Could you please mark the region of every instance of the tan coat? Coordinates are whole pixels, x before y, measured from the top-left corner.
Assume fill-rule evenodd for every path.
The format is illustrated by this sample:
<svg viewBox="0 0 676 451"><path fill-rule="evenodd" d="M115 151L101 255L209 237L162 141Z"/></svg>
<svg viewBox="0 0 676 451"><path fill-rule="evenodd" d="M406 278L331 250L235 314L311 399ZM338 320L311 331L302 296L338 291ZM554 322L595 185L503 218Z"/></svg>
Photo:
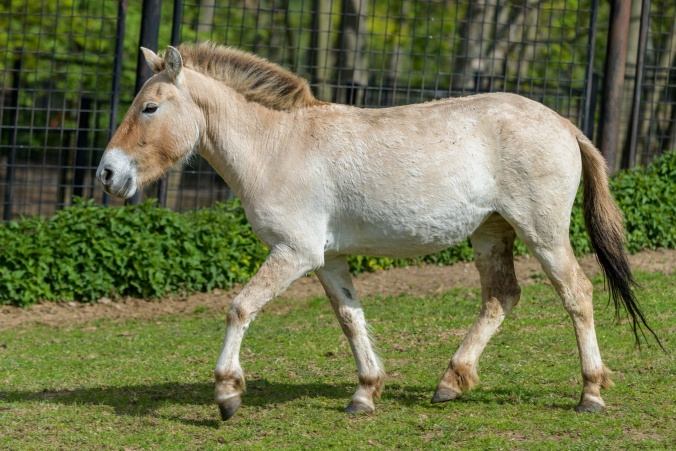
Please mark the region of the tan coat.
<svg viewBox="0 0 676 451"><path fill-rule="evenodd" d="M578 266L568 240L570 213L583 171L585 176L585 210L591 238L618 302L642 321L630 287L632 279L623 248L622 218L608 191L604 160L585 136L567 120L540 104L517 95L498 93L378 110L361 109L316 101L303 79L253 55L207 43L194 46L169 47L163 59L144 49L149 66L157 73L142 89L106 150L97 174L107 192L126 198L196 150L206 159L241 198L253 229L272 251L268 261L232 303L224 345L216 367L216 399L225 420L237 410L245 385L238 355L244 332L261 307L304 273L316 270L351 346L359 372L359 387L346 411L355 412L371 411L384 383L384 370L371 345L364 316L348 272L345 256L351 254L409 257L436 252L471 237L481 278L483 303L481 314L453 358L437 387L432 402L452 400L476 383L478 359L486 344L520 296L512 261L513 240L518 235L542 264L572 318L578 340L584 387L578 411L596 411L604 406L599 389L611 385L596 342L592 310L592 287Z"/></svg>

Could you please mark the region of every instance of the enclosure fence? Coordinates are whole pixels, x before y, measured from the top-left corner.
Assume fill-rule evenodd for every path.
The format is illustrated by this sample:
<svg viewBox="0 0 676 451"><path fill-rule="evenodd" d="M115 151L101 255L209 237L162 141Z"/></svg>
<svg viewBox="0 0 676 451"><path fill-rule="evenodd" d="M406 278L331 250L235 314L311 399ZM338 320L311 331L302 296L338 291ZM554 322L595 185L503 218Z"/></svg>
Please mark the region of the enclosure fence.
<svg viewBox="0 0 676 451"><path fill-rule="evenodd" d="M610 3L596 0L429 1L415 0L213 0L128 2L124 0L0 0L0 63L2 70L0 89L0 210L4 221L32 215L49 215L81 198L108 205L122 205L122 201L105 196L93 177L104 148L141 84L150 76L137 48L141 45L156 50L185 41L211 40L261 55L307 78L315 95L322 100L372 108L380 108L495 91L515 92L545 104L580 127L601 148L614 170L648 162L657 155L676 148L676 6L672 0L617 0ZM195 158L186 167L174 170L132 202L148 197L158 198L161 204L177 210L207 207L230 198L233 194L202 158Z"/></svg>

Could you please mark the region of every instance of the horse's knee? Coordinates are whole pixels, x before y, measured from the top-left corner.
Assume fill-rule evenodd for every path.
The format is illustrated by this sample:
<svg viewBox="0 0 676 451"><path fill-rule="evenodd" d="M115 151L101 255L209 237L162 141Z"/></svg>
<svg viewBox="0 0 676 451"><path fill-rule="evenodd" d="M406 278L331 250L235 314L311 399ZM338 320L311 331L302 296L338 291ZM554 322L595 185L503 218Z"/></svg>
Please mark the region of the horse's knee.
<svg viewBox="0 0 676 451"><path fill-rule="evenodd" d="M233 301L228 311L226 318L227 323L229 326L238 325L243 325L247 324L250 315L247 309L239 302Z"/></svg>

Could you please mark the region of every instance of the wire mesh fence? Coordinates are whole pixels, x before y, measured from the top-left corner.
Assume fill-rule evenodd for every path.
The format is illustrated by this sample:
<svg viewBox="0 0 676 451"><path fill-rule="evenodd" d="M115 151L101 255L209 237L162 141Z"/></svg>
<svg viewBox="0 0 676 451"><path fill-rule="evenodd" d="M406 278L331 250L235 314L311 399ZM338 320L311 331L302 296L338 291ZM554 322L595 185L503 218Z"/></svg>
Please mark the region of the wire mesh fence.
<svg viewBox="0 0 676 451"><path fill-rule="evenodd" d="M170 42L211 40L254 52L307 78L316 96L322 100L378 108L493 91L516 92L546 104L582 128L588 136L599 136L605 58L611 14L608 4L594 0L433 1L429 0L199 0L164 2L159 18L160 49ZM1 82L0 205L4 220L34 214L48 215L72 202L75 195L118 206L122 202L105 197L92 178L103 148L133 96L142 8L140 2L128 5L126 0L67 0L57 3L46 0L3 0L0 9L0 47ZM675 103L676 7L667 0L633 1L630 33L620 144L624 165L628 165L633 141L634 160L640 164L675 146ZM169 173L159 193L156 187L147 187L145 196L159 197L166 206L179 210L209 206L232 196L226 184L199 156L182 169ZM631 47L632 42L645 42L643 51ZM650 14L641 14L641 6L650 3ZM641 16L649 24L641 29Z"/></svg>
<svg viewBox="0 0 676 451"><path fill-rule="evenodd" d="M96 165L109 136L110 124L116 122L111 115L114 81L114 48L118 31L118 1L78 2L11 2L4 2L0 11L0 63L2 67L0 99L2 106L0 113L0 197L2 217L6 220L22 215L47 215L72 202L73 196L101 198L101 190L94 184L91 168Z"/></svg>
<svg viewBox="0 0 676 451"><path fill-rule="evenodd" d="M260 0L245 2L202 2L184 4L182 40L211 40L225 43L262 55L308 78L315 93L321 100L371 107L393 106L446 97L493 91L516 92L542 101L578 122L588 68L592 61L588 52L593 28L591 3L570 8L566 2L500 2L496 0L455 2L350 0L340 1L299 1Z"/></svg>
<svg viewBox="0 0 676 451"><path fill-rule="evenodd" d="M665 151L676 149L676 21L675 4L664 1L656 1L651 4L649 17L644 19L646 23L645 52L639 56L636 67L636 75L630 85L633 89L633 83L638 80L640 99L635 122L630 124L637 129L637 159L639 163L648 161Z"/></svg>
<svg viewBox="0 0 676 451"><path fill-rule="evenodd" d="M496 0L447 2L390 0L385 2L370 0L320 1L259 0L238 2L188 1L183 3L181 41L213 40L261 55L307 78L315 95L321 100L349 104L362 107L388 107L455 96L497 91L516 92L542 102L583 127L585 100L594 94L586 89L593 74L592 39L598 26L591 2L571 8L566 2L500 2ZM188 171L195 181L211 188L219 181L208 171ZM587 108L587 115L594 114L595 100ZM182 189L175 185L169 191Z"/></svg>

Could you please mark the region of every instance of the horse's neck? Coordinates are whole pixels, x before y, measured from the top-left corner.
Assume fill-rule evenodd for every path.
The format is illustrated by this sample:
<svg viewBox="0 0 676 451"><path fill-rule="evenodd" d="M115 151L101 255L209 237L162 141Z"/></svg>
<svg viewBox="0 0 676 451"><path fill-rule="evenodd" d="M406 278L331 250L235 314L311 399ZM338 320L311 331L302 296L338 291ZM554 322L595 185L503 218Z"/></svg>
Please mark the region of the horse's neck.
<svg viewBox="0 0 676 451"><path fill-rule="evenodd" d="M270 166L274 160L274 153L285 138L285 131L286 114L271 110L247 101L239 94L217 82L200 74L196 74L199 89L190 93L202 108L205 119L205 132L202 136L198 151L212 166L238 196L244 200L252 197L265 188L265 183Z"/></svg>

